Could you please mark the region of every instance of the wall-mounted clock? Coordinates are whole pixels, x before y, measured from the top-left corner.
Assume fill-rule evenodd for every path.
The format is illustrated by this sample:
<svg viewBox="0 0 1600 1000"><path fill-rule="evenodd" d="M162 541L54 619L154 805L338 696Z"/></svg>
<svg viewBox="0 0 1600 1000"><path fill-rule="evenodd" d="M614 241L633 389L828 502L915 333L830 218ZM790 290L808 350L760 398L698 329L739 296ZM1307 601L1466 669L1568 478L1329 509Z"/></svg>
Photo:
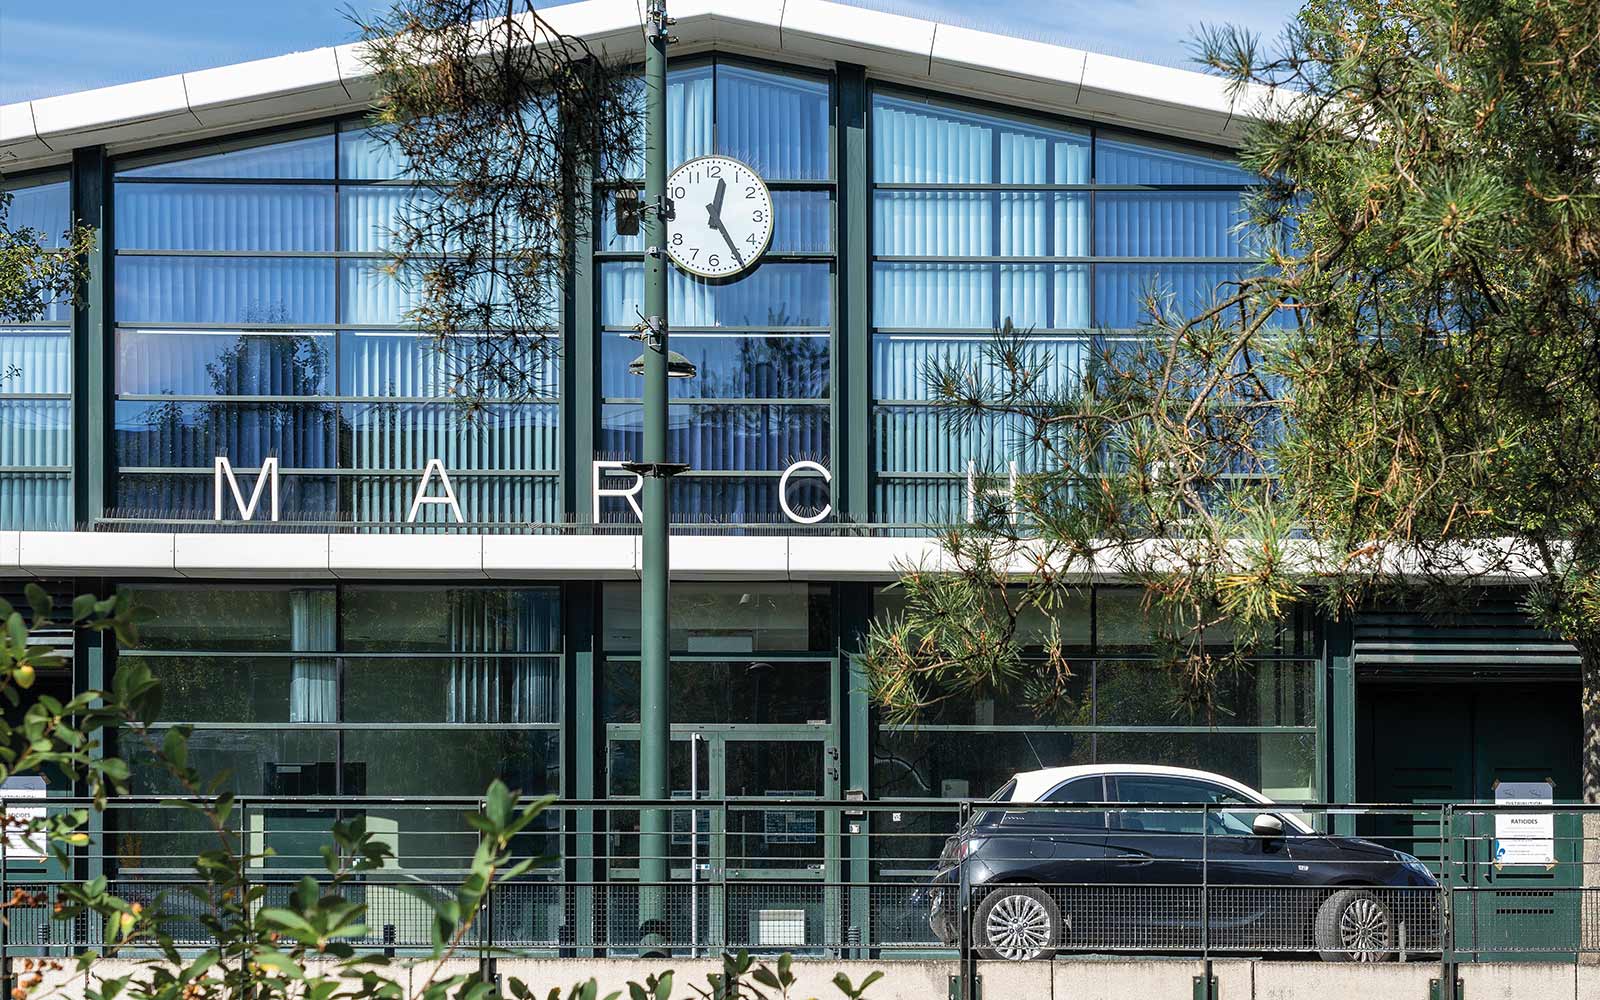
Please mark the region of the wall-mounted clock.
<svg viewBox="0 0 1600 1000"><path fill-rule="evenodd" d="M757 173L741 161L715 154L687 161L672 172L667 181L668 196L673 200L673 217L668 224L667 248L670 257L682 270L704 278L727 278L751 269L770 245L775 220L771 192Z"/></svg>

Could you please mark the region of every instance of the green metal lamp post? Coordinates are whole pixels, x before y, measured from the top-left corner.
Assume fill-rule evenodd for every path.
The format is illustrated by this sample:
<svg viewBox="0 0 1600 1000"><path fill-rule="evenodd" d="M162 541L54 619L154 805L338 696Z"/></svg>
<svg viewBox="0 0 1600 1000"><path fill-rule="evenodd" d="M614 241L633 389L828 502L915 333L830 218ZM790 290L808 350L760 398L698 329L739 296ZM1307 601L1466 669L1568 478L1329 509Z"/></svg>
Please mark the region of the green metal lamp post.
<svg viewBox="0 0 1600 1000"><path fill-rule="evenodd" d="M666 190L666 48L669 41L665 0L649 0L646 34L645 77L646 102L644 210L642 214L644 258L642 358L629 368L644 375L642 461L629 467L643 477L643 540L641 573L640 794L644 800L665 800L670 797L669 634L668 611L669 563L669 478L685 468L669 462L667 451L667 412L669 375L666 228L671 209ZM668 877L669 813L663 808L644 809L640 816L640 941L646 949L662 949L668 938L666 897ZM692 374L693 367L680 357L675 375Z"/></svg>

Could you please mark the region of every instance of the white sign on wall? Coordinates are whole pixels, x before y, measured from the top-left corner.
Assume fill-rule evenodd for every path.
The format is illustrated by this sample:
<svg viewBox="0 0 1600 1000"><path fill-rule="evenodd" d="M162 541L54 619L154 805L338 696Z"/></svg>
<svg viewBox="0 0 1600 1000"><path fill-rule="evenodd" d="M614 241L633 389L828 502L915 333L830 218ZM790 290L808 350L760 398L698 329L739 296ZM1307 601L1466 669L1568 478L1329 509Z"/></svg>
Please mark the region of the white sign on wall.
<svg viewBox="0 0 1600 1000"><path fill-rule="evenodd" d="M1505 865L1525 865L1552 866L1556 863L1553 812L1499 812L1495 814L1494 862L1497 867ZM1494 788L1496 805L1542 807L1549 810L1553 802L1553 784L1549 781L1534 782L1498 782Z"/></svg>
<svg viewBox="0 0 1600 1000"><path fill-rule="evenodd" d="M24 823L43 819L45 815L44 801L47 789L43 778L36 776L21 776L8 779L0 786L0 795L5 801L6 829L4 835L5 856L9 859L40 859L44 857L41 848L43 837L37 834L31 844L21 831ZM39 806L21 804L30 800L40 800Z"/></svg>

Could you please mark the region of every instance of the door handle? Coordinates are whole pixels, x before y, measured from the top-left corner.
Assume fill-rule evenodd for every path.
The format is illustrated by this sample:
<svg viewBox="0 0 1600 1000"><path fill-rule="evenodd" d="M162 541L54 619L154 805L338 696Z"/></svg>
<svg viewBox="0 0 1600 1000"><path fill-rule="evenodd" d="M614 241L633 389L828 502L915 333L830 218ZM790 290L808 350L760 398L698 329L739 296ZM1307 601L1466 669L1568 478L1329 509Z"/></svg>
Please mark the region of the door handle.
<svg viewBox="0 0 1600 1000"><path fill-rule="evenodd" d="M1139 852L1132 853L1124 853L1116 855L1116 860L1128 865L1140 865L1149 863L1154 859L1151 855Z"/></svg>

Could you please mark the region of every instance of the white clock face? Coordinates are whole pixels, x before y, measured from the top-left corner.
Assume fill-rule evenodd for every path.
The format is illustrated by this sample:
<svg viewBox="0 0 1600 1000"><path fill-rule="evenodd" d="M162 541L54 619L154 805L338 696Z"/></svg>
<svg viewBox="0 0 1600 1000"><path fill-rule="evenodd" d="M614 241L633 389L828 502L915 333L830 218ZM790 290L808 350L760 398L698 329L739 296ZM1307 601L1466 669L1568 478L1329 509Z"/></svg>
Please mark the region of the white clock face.
<svg viewBox="0 0 1600 1000"><path fill-rule="evenodd" d="M668 196L672 199L674 217L668 224L668 255L684 270L702 277L714 278L735 275L753 266L770 244L775 216L770 191L750 167L727 156L705 156L686 162L672 172L667 181Z"/></svg>

